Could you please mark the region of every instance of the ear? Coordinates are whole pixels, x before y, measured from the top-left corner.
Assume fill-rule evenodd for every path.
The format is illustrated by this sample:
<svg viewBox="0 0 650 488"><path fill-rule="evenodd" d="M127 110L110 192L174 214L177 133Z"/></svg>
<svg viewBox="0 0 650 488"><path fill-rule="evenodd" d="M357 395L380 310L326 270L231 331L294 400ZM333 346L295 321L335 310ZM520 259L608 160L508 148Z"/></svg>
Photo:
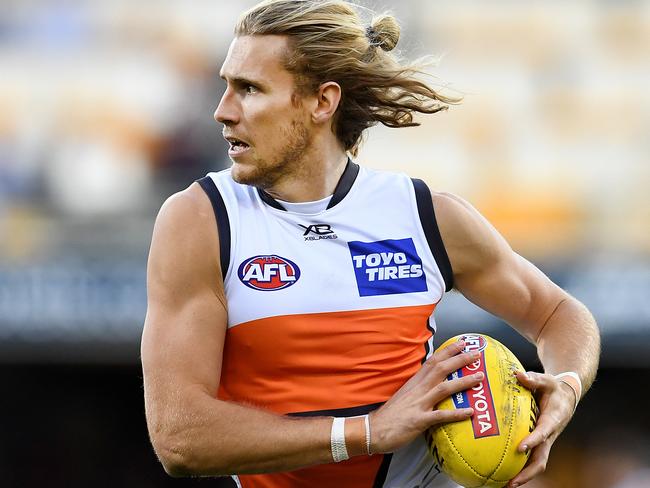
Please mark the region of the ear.
<svg viewBox="0 0 650 488"><path fill-rule="evenodd" d="M332 119L339 105L341 97L341 88L338 83L331 81L321 84L316 95L317 99L317 104L312 113L312 121L317 124L326 123Z"/></svg>

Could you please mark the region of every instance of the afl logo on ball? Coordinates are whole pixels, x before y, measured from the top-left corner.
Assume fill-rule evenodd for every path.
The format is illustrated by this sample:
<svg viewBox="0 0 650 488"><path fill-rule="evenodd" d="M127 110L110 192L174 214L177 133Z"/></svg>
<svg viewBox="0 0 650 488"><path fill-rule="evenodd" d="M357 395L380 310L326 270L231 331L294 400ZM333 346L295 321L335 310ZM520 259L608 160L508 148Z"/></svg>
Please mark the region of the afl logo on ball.
<svg viewBox="0 0 650 488"><path fill-rule="evenodd" d="M487 344L486 339L482 335L476 334L466 334L459 338L465 342L465 346L463 352L467 353L474 352L478 352L482 351L486 348Z"/></svg>
<svg viewBox="0 0 650 488"><path fill-rule="evenodd" d="M280 290L288 287L296 283L300 277L300 270L296 264L285 258L275 255L259 255L246 260L239 266L238 275L243 284L255 290L268 291Z"/></svg>

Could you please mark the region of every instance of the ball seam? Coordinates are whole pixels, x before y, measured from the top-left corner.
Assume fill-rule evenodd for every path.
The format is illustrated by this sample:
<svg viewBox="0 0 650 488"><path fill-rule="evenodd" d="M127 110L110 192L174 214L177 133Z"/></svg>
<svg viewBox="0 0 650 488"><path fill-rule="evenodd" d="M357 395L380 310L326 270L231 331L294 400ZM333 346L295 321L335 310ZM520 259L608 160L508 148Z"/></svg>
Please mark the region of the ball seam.
<svg viewBox="0 0 650 488"><path fill-rule="evenodd" d="M492 475L497 472L502 465L505 459L511 440L512 436L512 432L514 424L515 408L515 397L514 393L511 397L513 420L509 423L508 428L508 433L503 451L501 458L499 462L493 471L488 475L488 479L498 482L507 481L509 480L500 480L492 478ZM504 346L500 342L494 341L501 348L501 352L507 357L506 351Z"/></svg>
<svg viewBox="0 0 650 488"><path fill-rule="evenodd" d="M450 445L453 450L465 465L477 476L483 480L487 481L488 477L482 475L477 471L464 459L463 455L459 452L454 443L452 439L448 434L444 426L442 426L441 429Z"/></svg>

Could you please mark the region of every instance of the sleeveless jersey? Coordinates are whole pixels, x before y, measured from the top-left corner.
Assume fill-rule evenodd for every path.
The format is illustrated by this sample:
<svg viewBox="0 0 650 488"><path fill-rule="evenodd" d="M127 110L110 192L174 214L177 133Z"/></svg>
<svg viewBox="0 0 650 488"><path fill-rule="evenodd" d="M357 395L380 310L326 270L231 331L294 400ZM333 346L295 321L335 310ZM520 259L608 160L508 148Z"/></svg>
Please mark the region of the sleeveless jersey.
<svg viewBox="0 0 650 488"><path fill-rule="evenodd" d="M218 398L253 405L279 414L299 416L361 416L381 406L416 372L433 350L434 310L446 290L452 287L451 269L435 220L430 192L424 183L399 174L369 170L349 161L326 210L310 215L288 211L264 191L234 182L229 170L213 173L198 181L211 199L216 214L221 246L221 262L228 309L228 326ZM415 441L391 454L354 457L347 461L305 468L290 472L233 476L237 484L244 488L388 487L392 488L457 487L439 470L420 435Z"/></svg>

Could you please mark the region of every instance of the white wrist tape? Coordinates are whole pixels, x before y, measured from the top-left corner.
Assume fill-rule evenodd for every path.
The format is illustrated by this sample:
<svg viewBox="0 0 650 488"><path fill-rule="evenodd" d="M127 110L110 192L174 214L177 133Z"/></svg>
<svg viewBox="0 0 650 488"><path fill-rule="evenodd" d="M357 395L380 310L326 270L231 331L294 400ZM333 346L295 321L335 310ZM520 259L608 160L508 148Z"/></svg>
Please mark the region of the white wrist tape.
<svg viewBox="0 0 650 488"><path fill-rule="evenodd" d="M573 391L575 396L575 400L574 413L580 400L582 395L582 383L580 378L578 374L574 372L570 371L568 372L564 372L554 375L554 379L555 378L561 381L569 386Z"/></svg>
<svg viewBox="0 0 650 488"><path fill-rule="evenodd" d="M371 435L369 419L369 415L367 413L364 417L365 431L366 451L368 455L372 455L372 453L370 447L371 439Z"/></svg>
<svg viewBox="0 0 650 488"><path fill-rule="evenodd" d="M339 417L333 418L331 433L331 452L334 463L350 459L347 450L345 438L345 418Z"/></svg>

